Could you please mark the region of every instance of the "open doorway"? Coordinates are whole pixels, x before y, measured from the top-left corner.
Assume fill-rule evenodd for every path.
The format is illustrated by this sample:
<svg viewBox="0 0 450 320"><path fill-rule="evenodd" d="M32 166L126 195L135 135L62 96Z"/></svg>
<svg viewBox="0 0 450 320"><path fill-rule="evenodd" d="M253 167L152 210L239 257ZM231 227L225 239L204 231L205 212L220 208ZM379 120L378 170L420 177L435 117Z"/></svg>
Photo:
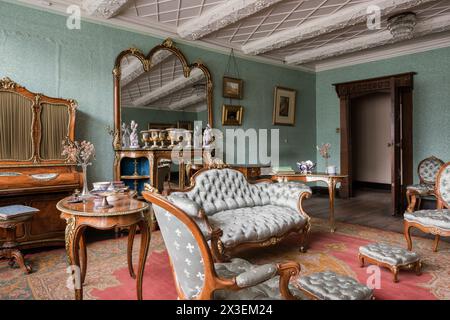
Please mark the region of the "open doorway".
<svg viewBox="0 0 450 320"><path fill-rule="evenodd" d="M391 134L390 129L391 125L390 94L379 92L366 95L356 98L352 101L351 118L351 122L353 141L352 145L353 149L353 157L352 161L353 171L353 189L371 189L384 190L390 192L391 188L391 171L390 150Z"/></svg>
<svg viewBox="0 0 450 320"><path fill-rule="evenodd" d="M353 99L351 111L352 146L353 196L363 199L368 197L378 199L379 207L383 206L385 211L389 211L392 206L391 201L391 172L390 149L391 134L390 130L391 126L391 107L390 94L383 92L376 92Z"/></svg>
<svg viewBox="0 0 450 320"><path fill-rule="evenodd" d="M354 188L366 183L389 189L390 183L390 206L387 210L392 214L399 214L404 212L406 205L405 196L406 186L413 182L412 153L412 101L413 79L415 72L343 83L335 84L336 90L340 100L341 167L341 173L348 175L348 182L341 184L340 195L344 197L353 196Z"/></svg>

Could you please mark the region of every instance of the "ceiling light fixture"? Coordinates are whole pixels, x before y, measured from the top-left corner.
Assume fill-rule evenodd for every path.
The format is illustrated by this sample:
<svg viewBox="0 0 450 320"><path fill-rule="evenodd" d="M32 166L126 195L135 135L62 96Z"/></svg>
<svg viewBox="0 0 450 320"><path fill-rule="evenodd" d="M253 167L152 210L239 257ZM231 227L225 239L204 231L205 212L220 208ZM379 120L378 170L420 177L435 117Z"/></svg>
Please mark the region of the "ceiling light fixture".
<svg viewBox="0 0 450 320"><path fill-rule="evenodd" d="M397 39L408 39L412 38L414 29L417 21L416 14L412 12L405 12L389 17L387 21L387 26L393 37Z"/></svg>

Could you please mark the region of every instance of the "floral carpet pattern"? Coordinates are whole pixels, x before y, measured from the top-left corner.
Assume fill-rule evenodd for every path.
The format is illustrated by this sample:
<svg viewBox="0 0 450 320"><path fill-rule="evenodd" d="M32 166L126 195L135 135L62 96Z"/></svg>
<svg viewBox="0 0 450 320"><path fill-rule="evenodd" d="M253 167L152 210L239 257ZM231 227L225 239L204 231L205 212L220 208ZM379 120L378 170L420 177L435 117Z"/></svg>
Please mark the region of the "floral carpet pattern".
<svg viewBox="0 0 450 320"><path fill-rule="evenodd" d="M350 224L338 223L336 233L329 233L326 220L313 219L310 247L307 253L299 253L298 237L294 235L283 241L277 246L244 252L240 256L255 263L280 262L291 260L299 262L301 266L301 276L316 272L328 270L353 277L364 284L370 275L367 268L361 268L357 258L359 246L374 242L385 242L403 247L407 245L402 234L384 231ZM381 287L375 290L375 298L380 299L450 299L450 244L442 240L437 253L432 252L432 240L418 237L413 237L413 250L421 255L423 263L423 272L421 276L409 271L400 271L398 284L392 281L392 275L387 269L381 268ZM26 259L31 262L34 272L26 276L18 268L10 269L6 261L0 261L0 299L73 299L73 293L67 287L68 274L65 252L62 248L27 255ZM84 299L136 299L136 282L128 274L126 259L126 236L122 238L95 242L88 244L88 267L84 291ZM144 299L176 299L176 293L168 258L160 233L155 231L152 235L150 254L147 260L143 288ZM136 238L134 252L134 261L137 265L139 237Z"/></svg>

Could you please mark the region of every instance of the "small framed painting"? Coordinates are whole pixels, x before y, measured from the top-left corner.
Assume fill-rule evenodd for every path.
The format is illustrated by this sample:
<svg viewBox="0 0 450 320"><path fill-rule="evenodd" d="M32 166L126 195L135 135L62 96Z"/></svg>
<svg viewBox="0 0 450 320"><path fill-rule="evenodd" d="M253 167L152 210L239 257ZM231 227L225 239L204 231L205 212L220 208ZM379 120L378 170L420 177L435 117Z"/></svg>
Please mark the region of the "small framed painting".
<svg viewBox="0 0 450 320"><path fill-rule="evenodd" d="M238 99L242 99L243 97L243 80L224 76L223 79L223 97L227 98Z"/></svg>
<svg viewBox="0 0 450 320"><path fill-rule="evenodd" d="M274 125L295 125L296 94L296 90L277 86L275 87L274 98L273 121Z"/></svg>
<svg viewBox="0 0 450 320"><path fill-rule="evenodd" d="M223 105L222 116L222 125L233 125L238 126L242 124L243 108L242 106L230 105Z"/></svg>

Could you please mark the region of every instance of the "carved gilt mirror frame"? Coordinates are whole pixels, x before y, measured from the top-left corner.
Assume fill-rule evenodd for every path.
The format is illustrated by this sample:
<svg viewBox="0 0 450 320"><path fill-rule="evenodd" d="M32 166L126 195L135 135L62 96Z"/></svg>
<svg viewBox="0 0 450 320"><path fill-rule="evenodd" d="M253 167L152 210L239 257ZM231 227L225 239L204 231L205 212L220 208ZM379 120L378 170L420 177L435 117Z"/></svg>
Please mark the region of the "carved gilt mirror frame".
<svg viewBox="0 0 450 320"><path fill-rule="evenodd" d="M31 155L29 159L0 159L0 167L18 166L43 165L74 165L63 158L54 159L50 158L43 158L41 147L43 143L43 132L42 115L44 107L55 108L59 106L63 106L67 108L68 115L67 132L65 137L73 141L75 134L75 123L77 104L75 100L71 99L53 98L40 93L35 93L28 90L24 87L6 77L0 80L0 98L3 93L13 93L29 101L32 113L31 124L29 131L31 138ZM18 106L13 105L13 108L17 108Z"/></svg>
<svg viewBox="0 0 450 320"><path fill-rule="evenodd" d="M191 64L189 64L183 53L175 46L173 41L169 38L158 45L151 49L149 53L146 55L136 48L130 48L121 52L116 58L113 71L114 87L114 135L113 146L115 150L121 150L121 87L120 83L121 79L121 61L125 56L130 55L139 59L142 63L144 72L150 71L152 67L152 58L157 51L161 50L167 50L174 54L180 61L183 67L183 73L186 78L188 77L193 69L197 68L203 71L207 82L206 89L207 110L208 114L207 119L211 127L213 127L213 94L213 85L211 75L208 68L199 60Z"/></svg>

